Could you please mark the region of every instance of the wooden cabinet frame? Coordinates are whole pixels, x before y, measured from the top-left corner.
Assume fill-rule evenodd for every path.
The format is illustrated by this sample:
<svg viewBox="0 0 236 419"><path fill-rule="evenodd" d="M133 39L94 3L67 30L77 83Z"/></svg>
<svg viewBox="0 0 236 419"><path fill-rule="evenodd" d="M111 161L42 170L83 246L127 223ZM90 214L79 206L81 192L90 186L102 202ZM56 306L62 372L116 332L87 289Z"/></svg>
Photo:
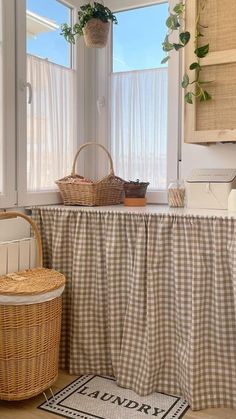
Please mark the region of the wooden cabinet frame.
<svg viewBox="0 0 236 419"><path fill-rule="evenodd" d="M193 105L189 104L185 104L184 119L184 139L185 143L199 143L201 144L223 142L236 142L236 129L226 129L228 128L213 130L197 130L197 107L195 99ZM189 74L189 65L196 60L196 56L194 54L194 31L196 19L197 18L198 0L186 0L186 15L185 30L191 32L191 38L189 43L184 50L185 55L184 58L184 68ZM201 61L201 66L213 66L232 63L236 63L236 49L229 49L229 50L209 52L209 54L203 59ZM231 29L229 27L229 37L235 36ZM204 38L207 44L207 38ZM200 106L204 106L203 102Z"/></svg>

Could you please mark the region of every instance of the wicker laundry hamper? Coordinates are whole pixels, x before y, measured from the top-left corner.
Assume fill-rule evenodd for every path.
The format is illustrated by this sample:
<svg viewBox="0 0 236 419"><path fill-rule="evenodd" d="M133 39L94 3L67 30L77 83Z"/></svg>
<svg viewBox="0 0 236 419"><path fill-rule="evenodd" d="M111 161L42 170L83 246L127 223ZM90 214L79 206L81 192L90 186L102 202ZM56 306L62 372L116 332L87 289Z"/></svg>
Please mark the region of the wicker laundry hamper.
<svg viewBox="0 0 236 419"><path fill-rule="evenodd" d="M87 142L81 146L75 156L71 174L55 182L59 188L64 204L65 205L103 206L120 204L123 200L124 190L124 180L114 174L113 162L110 154L106 148L102 145L94 142ZM110 165L110 173L101 180L94 182L91 181L87 182L85 178L77 174L75 169L78 156L82 150L89 146L94 146L99 147L104 150L108 157Z"/></svg>
<svg viewBox="0 0 236 419"><path fill-rule="evenodd" d="M0 220L21 217L28 221L32 226L38 245L38 268L28 270L0 276L0 400L20 400L29 398L41 393L48 388L56 381L58 374L58 363L62 305L62 294L65 284L65 276L53 270L42 268L42 250L41 239L36 225L29 217L21 213L15 212L6 213L0 211Z"/></svg>

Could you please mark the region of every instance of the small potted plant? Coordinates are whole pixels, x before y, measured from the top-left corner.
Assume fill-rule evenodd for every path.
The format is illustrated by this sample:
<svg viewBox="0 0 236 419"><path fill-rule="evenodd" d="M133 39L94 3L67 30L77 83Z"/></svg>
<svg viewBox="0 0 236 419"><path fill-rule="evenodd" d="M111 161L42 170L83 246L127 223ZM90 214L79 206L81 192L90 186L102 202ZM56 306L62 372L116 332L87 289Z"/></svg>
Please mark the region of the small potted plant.
<svg viewBox="0 0 236 419"><path fill-rule="evenodd" d="M146 204L146 191L149 184L149 182L140 182L138 178L136 181L132 181L126 182L124 184L124 188L125 198L124 202L126 206L145 206Z"/></svg>
<svg viewBox="0 0 236 419"><path fill-rule="evenodd" d="M117 24L117 20L115 15L111 11L109 8L98 2L92 2L81 6L78 12L78 21L75 25L71 26L65 23L61 27L62 33L67 41L74 44L75 42L76 35L80 36L84 36L85 42L87 47L102 48L106 46L107 42L110 25L110 22Z"/></svg>

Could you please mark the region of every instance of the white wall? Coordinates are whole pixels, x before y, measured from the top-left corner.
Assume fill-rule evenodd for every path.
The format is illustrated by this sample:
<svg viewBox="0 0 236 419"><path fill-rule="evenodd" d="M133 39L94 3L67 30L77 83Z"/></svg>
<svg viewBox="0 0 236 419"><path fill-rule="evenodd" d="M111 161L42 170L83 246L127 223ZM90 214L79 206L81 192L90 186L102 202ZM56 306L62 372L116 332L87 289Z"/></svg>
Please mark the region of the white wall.
<svg viewBox="0 0 236 419"><path fill-rule="evenodd" d="M236 168L236 144L219 144L207 146L186 144L182 144L182 161L180 165L180 176L184 179L190 175L192 169L197 168Z"/></svg>

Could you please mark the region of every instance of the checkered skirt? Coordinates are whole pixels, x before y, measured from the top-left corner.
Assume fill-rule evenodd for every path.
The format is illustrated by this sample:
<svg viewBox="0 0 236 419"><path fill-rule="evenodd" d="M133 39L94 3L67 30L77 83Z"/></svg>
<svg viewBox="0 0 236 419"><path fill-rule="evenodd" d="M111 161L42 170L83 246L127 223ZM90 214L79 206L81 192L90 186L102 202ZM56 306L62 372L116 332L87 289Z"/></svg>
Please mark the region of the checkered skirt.
<svg viewBox="0 0 236 419"><path fill-rule="evenodd" d="M179 394L185 397L193 410L211 407L236 407L236 220L230 218L131 213L94 209L39 207L33 209L33 217L40 229L42 235L45 266L62 272L67 278L65 293L61 347L61 367L74 374L91 374L95 373L114 376L121 386L132 389L143 396L155 391Z"/></svg>

